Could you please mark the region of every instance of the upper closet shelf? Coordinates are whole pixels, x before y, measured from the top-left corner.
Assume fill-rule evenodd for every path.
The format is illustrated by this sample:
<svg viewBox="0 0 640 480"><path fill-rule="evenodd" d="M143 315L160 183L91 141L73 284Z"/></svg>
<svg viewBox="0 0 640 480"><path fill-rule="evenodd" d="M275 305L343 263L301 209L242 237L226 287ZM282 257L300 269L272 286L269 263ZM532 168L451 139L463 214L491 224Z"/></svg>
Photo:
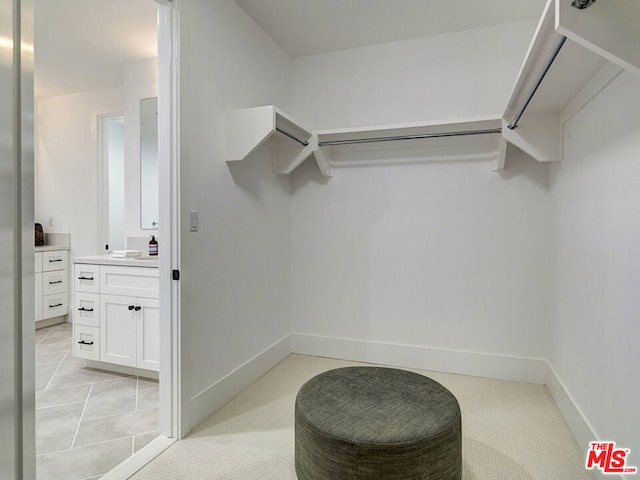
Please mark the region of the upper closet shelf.
<svg viewBox="0 0 640 480"><path fill-rule="evenodd" d="M261 146L269 141L273 149L273 168L276 173L289 173L312 154L314 147L311 142L312 134L275 106L270 105L258 107L228 111L226 115L226 141L225 162L244 160L252 154Z"/></svg>
<svg viewBox="0 0 640 480"><path fill-rule="evenodd" d="M561 137L562 125L607 85L624 69L640 75L640 26L640 0L617 0L613 2L582 0L548 0L536 30L503 117L503 134L506 140L520 148L539 161L560 161L562 152ZM586 5L586 8L576 8L572 3Z"/></svg>
<svg viewBox="0 0 640 480"><path fill-rule="evenodd" d="M501 119L496 115L476 118L399 124L318 131L313 133L318 145L317 155L325 166L329 166L331 170L335 167L358 165L369 165L389 162L442 161L480 159L493 159L502 165L501 154Z"/></svg>

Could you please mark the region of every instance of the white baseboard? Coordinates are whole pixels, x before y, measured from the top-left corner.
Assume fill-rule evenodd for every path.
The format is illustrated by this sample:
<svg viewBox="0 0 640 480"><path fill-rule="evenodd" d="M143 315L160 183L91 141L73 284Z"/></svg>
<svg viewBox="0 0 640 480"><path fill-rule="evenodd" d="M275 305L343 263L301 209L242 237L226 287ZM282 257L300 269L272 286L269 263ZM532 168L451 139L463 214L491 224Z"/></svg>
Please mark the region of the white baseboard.
<svg viewBox="0 0 640 480"><path fill-rule="evenodd" d="M600 438L575 401L551 364L548 362L548 375L546 383L547 387L557 406L561 414L575 438L579 448L586 458L587 452L589 448L589 442L601 440L610 440ZM613 475L609 474L605 475L599 469L594 469L593 472L596 478L603 480L622 480L628 476Z"/></svg>
<svg viewBox="0 0 640 480"><path fill-rule="evenodd" d="M397 344L294 333L292 340L293 353L316 356L435 371L547 385L549 391L586 458L589 442L600 439L582 412L549 362L544 359L492 354L410 345ZM593 473L599 480L621 480L625 477L605 475L595 468Z"/></svg>
<svg viewBox="0 0 640 480"><path fill-rule="evenodd" d="M112 363L89 360L85 360L86 366L90 368L125 374L126 375L138 376L153 379L159 379L159 372L151 370L144 369L114 364Z"/></svg>
<svg viewBox="0 0 640 480"><path fill-rule="evenodd" d="M541 384L545 384L548 376L548 363L542 359L482 353L457 350L369 341L293 333L293 353L349 360L451 373Z"/></svg>
<svg viewBox="0 0 640 480"><path fill-rule="evenodd" d="M292 350L290 333L231 372L224 377L191 398L190 407L189 431L196 426L234 397L291 354Z"/></svg>

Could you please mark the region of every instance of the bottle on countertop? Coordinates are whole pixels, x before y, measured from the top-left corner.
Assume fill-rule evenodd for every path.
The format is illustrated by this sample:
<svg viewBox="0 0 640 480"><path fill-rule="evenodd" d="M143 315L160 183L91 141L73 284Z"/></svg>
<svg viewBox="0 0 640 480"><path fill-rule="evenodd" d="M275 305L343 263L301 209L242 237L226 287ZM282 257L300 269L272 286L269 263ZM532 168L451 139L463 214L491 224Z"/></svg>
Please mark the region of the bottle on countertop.
<svg viewBox="0 0 640 480"><path fill-rule="evenodd" d="M150 256L154 256L158 255L158 243L154 236L152 234L152 238L149 242L149 254Z"/></svg>

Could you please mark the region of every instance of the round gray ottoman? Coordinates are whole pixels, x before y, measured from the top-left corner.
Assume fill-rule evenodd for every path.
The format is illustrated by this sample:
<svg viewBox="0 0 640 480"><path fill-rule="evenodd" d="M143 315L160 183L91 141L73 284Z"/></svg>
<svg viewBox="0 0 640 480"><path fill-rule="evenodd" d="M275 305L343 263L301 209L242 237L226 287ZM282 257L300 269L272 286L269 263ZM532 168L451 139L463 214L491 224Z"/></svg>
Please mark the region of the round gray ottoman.
<svg viewBox="0 0 640 480"><path fill-rule="evenodd" d="M303 385L297 395L295 407L295 468L299 480L460 480L462 476L461 414L458 402L451 392L434 380L418 374L398 369L375 367L348 367L328 371L314 377Z"/></svg>

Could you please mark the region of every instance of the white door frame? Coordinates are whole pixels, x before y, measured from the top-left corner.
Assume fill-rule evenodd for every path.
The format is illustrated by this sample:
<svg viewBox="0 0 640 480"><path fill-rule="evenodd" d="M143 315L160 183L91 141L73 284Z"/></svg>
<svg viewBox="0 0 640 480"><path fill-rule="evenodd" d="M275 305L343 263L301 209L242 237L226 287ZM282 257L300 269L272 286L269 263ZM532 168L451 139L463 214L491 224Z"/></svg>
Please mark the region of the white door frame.
<svg viewBox="0 0 640 480"><path fill-rule="evenodd" d="M97 201L98 209L97 216L98 220L97 241L97 250L98 254L103 254L107 253L104 247L109 243L109 165L108 146L105 141L105 127L104 123L111 117L124 116L124 106L114 106L101 109L95 109L91 111L92 119L92 135L96 144L97 156Z"/></svg>
<svg viewBox="0 0 640 480"><path fill-rule="evenodd" d="M159 2L158 43L158 67L159 89L158 117L159 159L159 201L160 225L164 243L168 245L159 257L160 294L160 369L160 430L163 435L175 439L182 438L183 434L181 427L180 336L180 214L179 159L179 13L177 0L169 2L155 0ZM178 278L173 277L177 272Z"/></svg>

